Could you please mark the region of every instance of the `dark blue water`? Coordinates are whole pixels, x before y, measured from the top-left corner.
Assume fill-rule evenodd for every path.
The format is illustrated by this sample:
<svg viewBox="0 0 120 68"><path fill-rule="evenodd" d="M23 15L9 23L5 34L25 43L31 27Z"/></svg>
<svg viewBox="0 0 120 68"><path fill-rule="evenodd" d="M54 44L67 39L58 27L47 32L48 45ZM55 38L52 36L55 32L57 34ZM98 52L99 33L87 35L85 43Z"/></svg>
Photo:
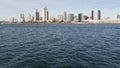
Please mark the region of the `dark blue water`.
<svg viewBox="0 0 120 68"><path fill-rule="evenodd" d="M4 25L0 25L0 68L120 68L120 24L94 24L79 25L69 24L70 25L66 24L8 24Z"/></svg>

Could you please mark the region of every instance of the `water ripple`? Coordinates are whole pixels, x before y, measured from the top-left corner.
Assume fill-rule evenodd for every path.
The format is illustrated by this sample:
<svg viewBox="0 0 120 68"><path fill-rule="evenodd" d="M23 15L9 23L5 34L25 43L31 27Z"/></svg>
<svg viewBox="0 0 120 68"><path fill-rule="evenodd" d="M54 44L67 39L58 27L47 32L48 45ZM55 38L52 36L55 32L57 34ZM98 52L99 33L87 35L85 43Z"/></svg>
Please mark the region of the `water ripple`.
<svg viewBox="0 0 120 68"><path fill-rule="evenodd" d="M7 25L0 25L1 29L0 30L0 68L120 68L120 45L119 40L120 42L120 31L119 29L120 25L113 24L111 25L107 25L103 24L99 25L94 24L82 25L75 25L57 24L59 25L53 24L45 24L47 25L41 24L21 24L17 25L17 24L10 25L6 24Z"/></svg>

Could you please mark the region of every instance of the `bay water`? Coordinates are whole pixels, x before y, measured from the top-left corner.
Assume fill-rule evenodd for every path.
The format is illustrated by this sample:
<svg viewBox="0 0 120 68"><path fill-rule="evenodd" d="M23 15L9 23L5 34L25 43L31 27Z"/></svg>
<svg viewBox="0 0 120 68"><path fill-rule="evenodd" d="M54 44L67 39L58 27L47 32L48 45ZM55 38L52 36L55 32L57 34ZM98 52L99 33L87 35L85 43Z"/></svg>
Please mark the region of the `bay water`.
<svg viewBox="0 0 120 68"><path fill-rule="evenodd" d="M1 24L0 27L0 68L120 68L120 24Z"/></svg>

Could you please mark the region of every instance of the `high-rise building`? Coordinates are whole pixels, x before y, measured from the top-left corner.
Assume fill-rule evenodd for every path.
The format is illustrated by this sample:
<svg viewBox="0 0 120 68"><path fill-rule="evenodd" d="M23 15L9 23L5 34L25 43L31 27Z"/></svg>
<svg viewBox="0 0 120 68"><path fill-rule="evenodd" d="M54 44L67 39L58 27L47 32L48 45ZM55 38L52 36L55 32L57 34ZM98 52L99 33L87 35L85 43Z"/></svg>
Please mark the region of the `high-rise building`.
<svg viewBox="0 0 120 68"><path fill-rule="evenodd" d="M39 22L39 11L36 9L34 12L34 22Z"/></svg>
<svg viewBox="0 0 120 68"><path fill-rule="evenodd" d="M8 19L9 23L14 23L14 17L9 17Z"/></svg>
<svg viewBox="0 0 120 68"><path fill-rule="evenodd" d="M67 20L67 12L64 12L63 17L64 22L68 21Z"/></svg>
<svg viewBox="0 0 120 68"><path fill-rule="evenodd" d="M67 21L68 22L70 22L74 21L74 14L70 13L72 14L68 14Z"/></svg>
<svg viewBox="0 0 120 68"><path fill-rule="evenodd" d="M101 12L102 11L98 10L98 20L102 19L101 18Z"/></svg>
<svg viewBox="0 0 120 68"><path fill-rule="evenodd" d="M43 14L42 20L43 22L47 22L49 19L49 13L47 8L45 8L44 7L43 12L42 16Z"/></svg>
<svg viewBox="0 0 120 68"><path fill-rule="evenodd" d="M25 18L24 14L20 14L19 22L25 22Z"/></svg>
<svg viewBox="0 0 120 68"><path fill-rule="evenodd" d="M42 22L42 17L40 17L40 22Z"/></svg>
<svg viewBox="0 0 120 68"><path fill-rule="evenodd" d="M29 12L27 15L27 20L25 21L30 22L32 21L31 16L31 14Z"/></svg>
<svg viewBox="0 0 120 68"><path fill-rule="evenodd" d="M118 14L117 17L117 19L120 19L120 14Z"/></svg>
<svg viewBox="0 0 120 68"><path fill-rule="evenodd" d="M91 14L91 19L94 20L94 11L92 9Z"/></svg>
<svg viewBox="0 0 120 68"><path fill-rule="evenodd" d="M63 15L58 15L58 22L63 22Z"/></svg>
<svg viewBox="0 0 120 68"><path fill-rule="evenodd" d="M78 22L82 22L84 18L82 13L79 13L78 16Z"/></svg>
<svg viewBox="0 0 120 68"><path fill-rule="evenodd" d="M32 14L31 19L32 22L34 22L34 14Z"/></svg>
<svg viewBox="0 0 120 68"><path fill-rule="evenodd" d="M78 22L78 16L74 16L74 23L77 22Z"/></svg>

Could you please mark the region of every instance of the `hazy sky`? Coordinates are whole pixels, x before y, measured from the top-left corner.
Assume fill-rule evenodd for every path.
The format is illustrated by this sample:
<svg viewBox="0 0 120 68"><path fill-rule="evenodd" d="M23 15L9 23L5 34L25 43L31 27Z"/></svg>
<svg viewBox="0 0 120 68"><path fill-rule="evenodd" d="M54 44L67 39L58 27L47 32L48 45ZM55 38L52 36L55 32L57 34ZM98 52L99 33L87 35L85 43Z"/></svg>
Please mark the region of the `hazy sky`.
<svg viewBox="0 0 120 68"><path fill-rule="evenodd" d="M67 11L69 13L74 13L76 15L79 13L83 13L89 16L90 16L90 14L91 10L95 10L96 15L97 14L97 10L101 10L102 12L102 17L110 17L115 18L117 14L120 14L120 0L0 0L0 20L4 20L11 16L14 17L18 18L20 13L25 13L23 14L32 13L34 12L34 9L38 9L40 11L40 15L41 17L42 9L45 7L47 7L50 13L50 16L58 16L56 15L61 14L65 11Z"/></svg>

